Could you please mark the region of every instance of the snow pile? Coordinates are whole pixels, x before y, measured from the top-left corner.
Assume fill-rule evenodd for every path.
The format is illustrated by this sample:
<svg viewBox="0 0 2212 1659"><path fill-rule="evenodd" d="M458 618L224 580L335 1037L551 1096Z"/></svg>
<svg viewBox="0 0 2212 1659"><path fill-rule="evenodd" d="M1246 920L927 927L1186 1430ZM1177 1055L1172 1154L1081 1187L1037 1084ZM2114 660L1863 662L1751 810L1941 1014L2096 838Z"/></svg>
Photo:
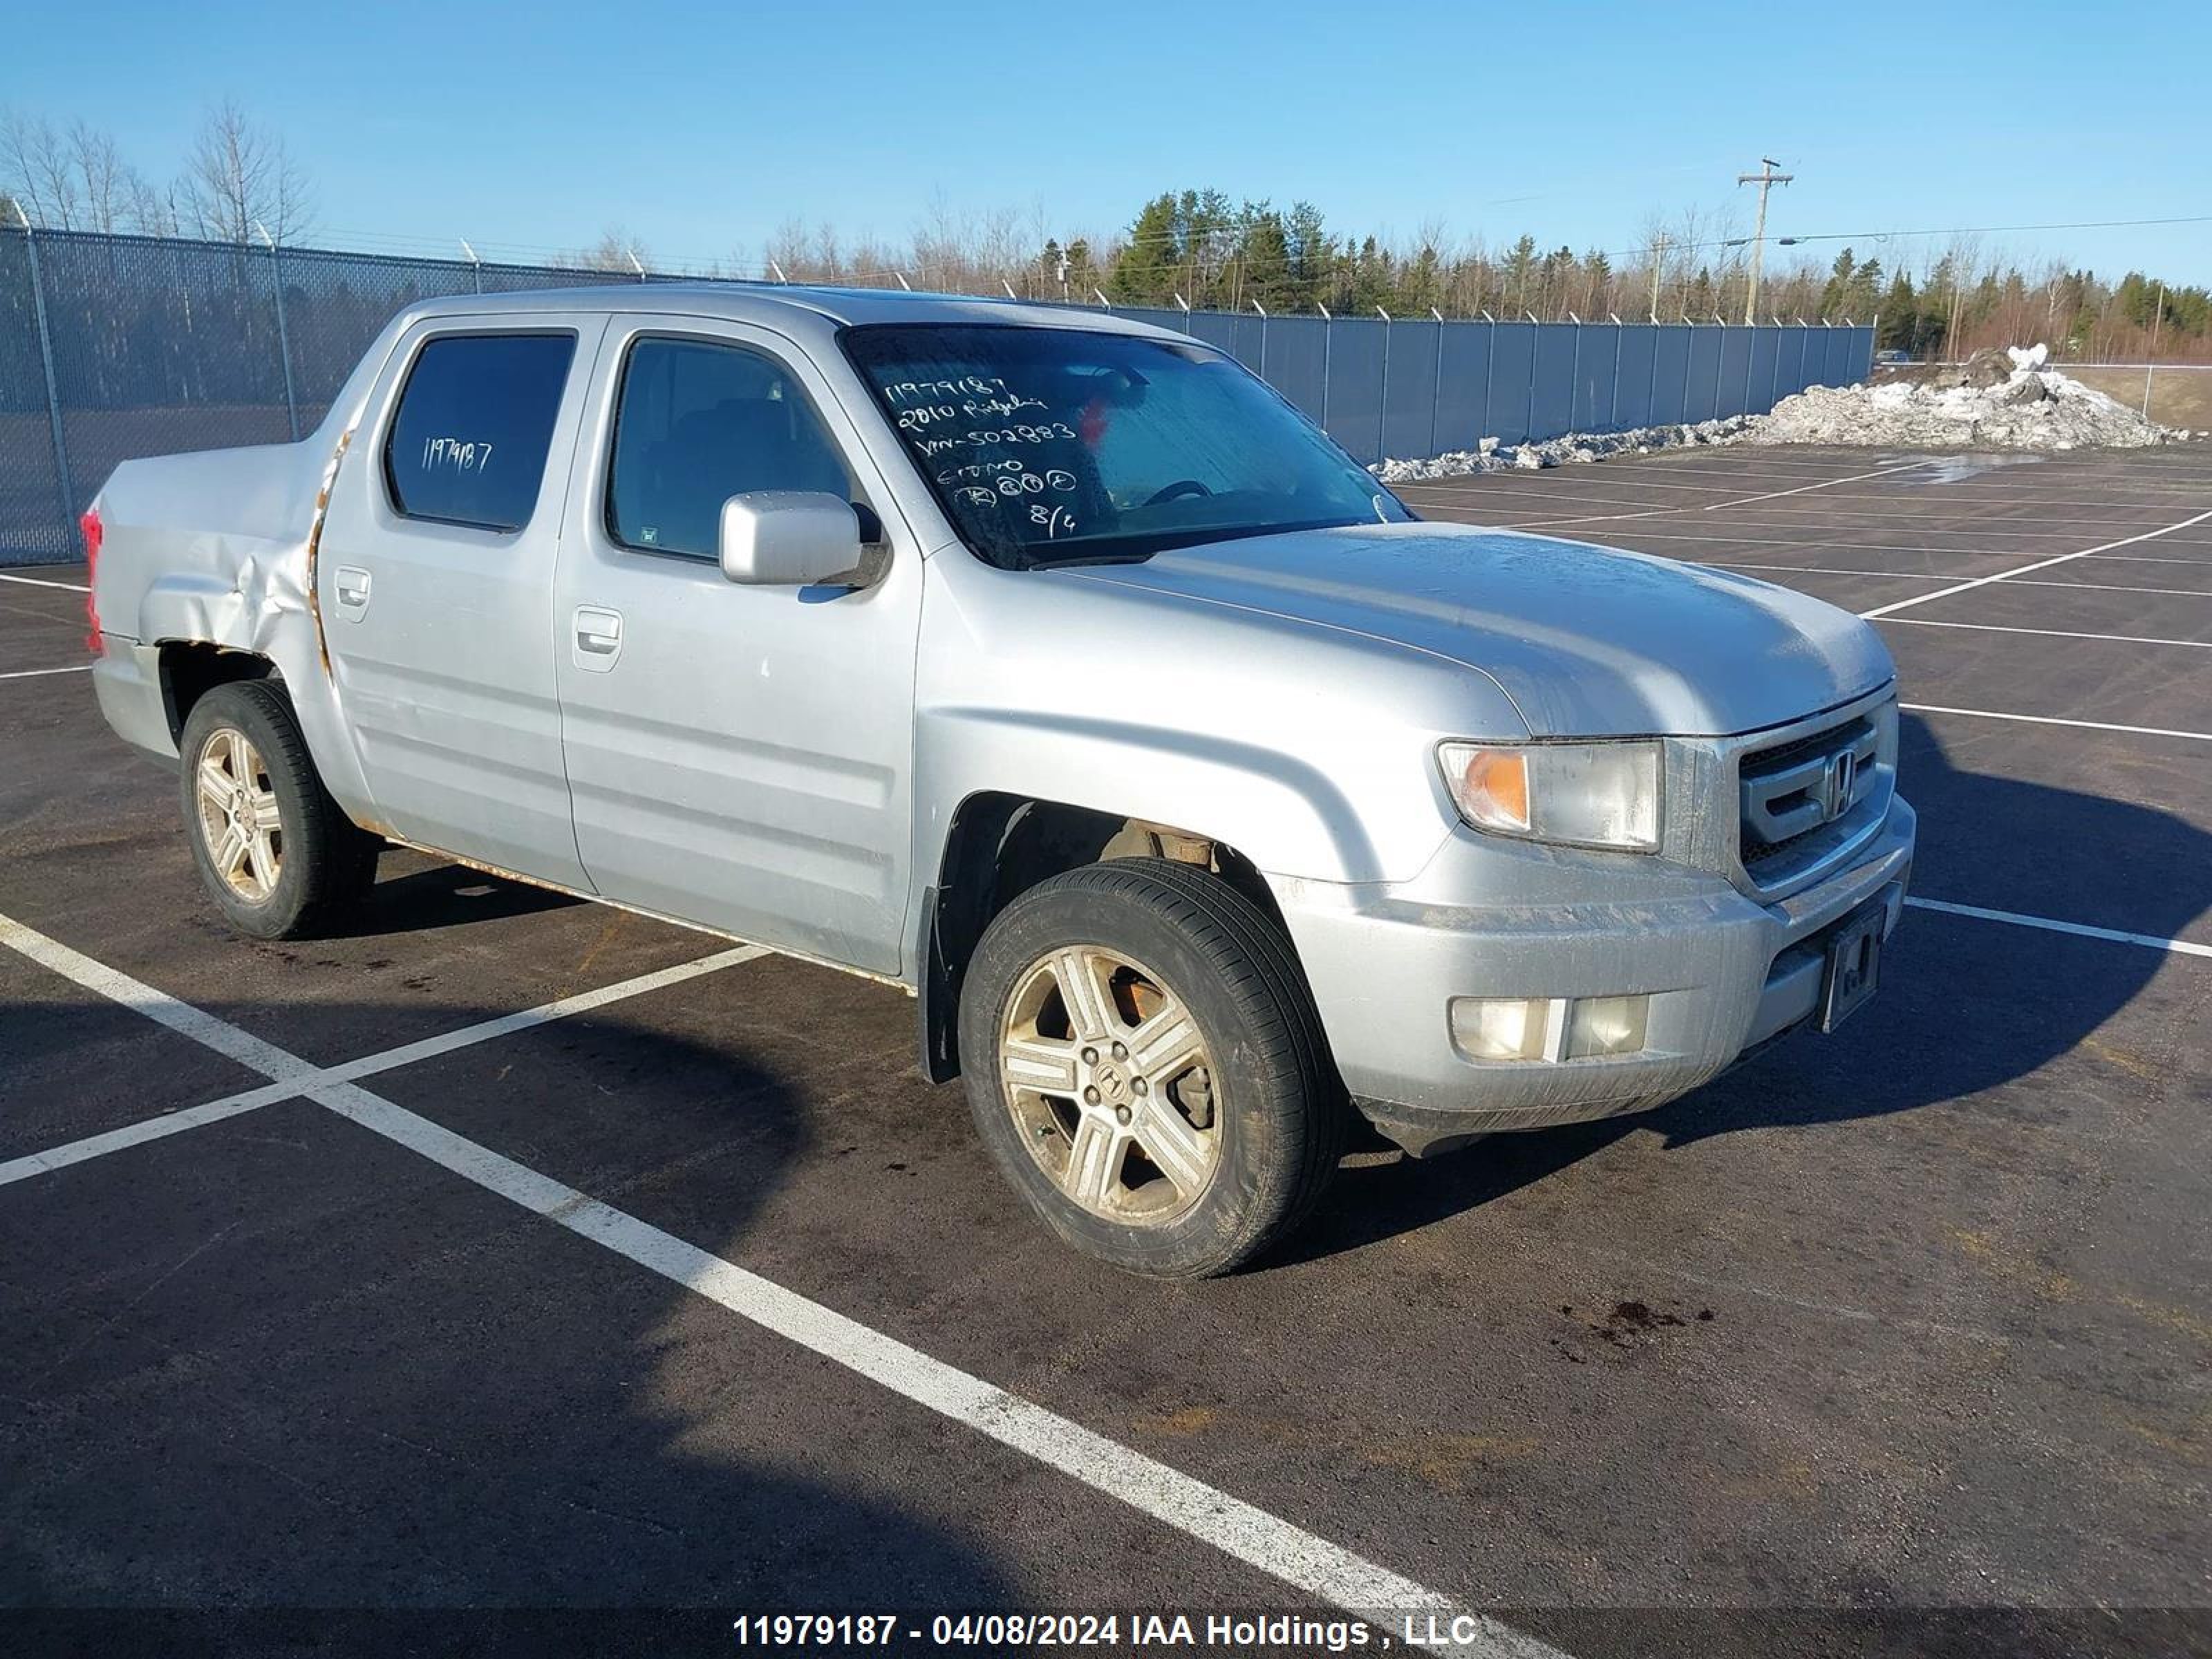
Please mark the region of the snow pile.
<svg viewBox="0 0 2212 1659"><path fill-rule="evenodd" d="M1420 459L1388 459L1371 469L1387 484L1516 469L1532 470L1686 446L1814 444L1911 449L2066 451L2080 447L2141 447L2191 436L2152 422L2128 406L2047 366L2047 346L1979 353L1942 386L1893 380L1835 388L1815 386L1781 400L1771 413L1506 445L1486 437L1478 448Z"/></svg>
<svg viewBox="0 0 2212 1659"><path fill-rule="evenodd" d="M2008 349L2009 371L1969 367L1959 383L1936 386L1898 381L1834 388L1815 386L1782 400L1770 415L1753 420L1743 441L1758 444L1802 443L1924 448L1961 448L2064 451L2081 447L2136 447L2156 445L2177 435L2116 400L2045 366L2048 348Z"/></svg>
<svg viewBox="0 0 2212 1659"><path fill-rule="evenodd" d="M1477 449L1449 452L1425 459L1386 459L1370 470L1387 483L1411 483L1424 479L1512 470L1531 470L1601 460L1623 453L1645 454L1656 450L1695 445L1724 445L1741 441L1753 417L1733 416L1696 423L1641 428L1619 432L1586 434L1572 434L1553 439L1504 446L1495 438L1484 438Z"/></svg>

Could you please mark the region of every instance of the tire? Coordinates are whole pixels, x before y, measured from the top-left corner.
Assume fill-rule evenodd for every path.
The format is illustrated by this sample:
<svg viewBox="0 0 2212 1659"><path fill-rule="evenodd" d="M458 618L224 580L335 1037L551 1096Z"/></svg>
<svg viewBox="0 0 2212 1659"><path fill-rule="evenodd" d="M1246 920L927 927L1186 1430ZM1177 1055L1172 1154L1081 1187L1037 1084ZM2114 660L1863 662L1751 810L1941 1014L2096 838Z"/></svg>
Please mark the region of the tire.
<svg viewBox="0 0 2212 1659"><path fill-rule="evenodd" d="M180 803L195 862L210 896L234 928L264 940L309 937L326 930L363 896L373 884L381 842L350 822L321 783L284 693L275 681L259 680L222 684L195 703L180 734Z"/></svg>
<svg viewBox="0 0 2212 1659"><path fill-rule="evenodd" d="M1127 859L1082 867L1045 881L1010 903L988 927L968 968L960 999L961 1050L969 1103L981 1136L1000 1170L1048 1229L1079 1250L1134 1273L1180 1279L1227 1273L1288 1234L1309 1215L1336 1170L1351 1115L1301 971L1279 926L1249 899L1211 873L1158 859Z"/></svg>

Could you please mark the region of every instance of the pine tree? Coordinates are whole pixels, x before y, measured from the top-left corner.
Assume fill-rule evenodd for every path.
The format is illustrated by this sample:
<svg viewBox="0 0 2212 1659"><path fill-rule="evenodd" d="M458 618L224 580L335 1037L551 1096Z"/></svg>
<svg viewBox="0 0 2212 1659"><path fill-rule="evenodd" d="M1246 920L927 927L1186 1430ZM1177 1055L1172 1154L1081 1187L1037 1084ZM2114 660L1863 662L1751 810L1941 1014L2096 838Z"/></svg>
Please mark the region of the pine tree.
<svg viewBox="0 0 2212 1659"><path fill-rule="evenodd" d="M1326 229L1321 211L1308 201L1294 202L1285 225L1291 263L1291 286L1285 296L1286 306L1302 309L1311 309L1322 297L1331 275L1335 255L1334 239Z"/></svg>
<svg viewBox="0 0 2212 1659"><path fill-rule="evenodd" d="M1266 203L1247 204L1241 216L1238 253L1243 276L1243 300L1255 300L1271 311L1291 306L1297 298L1291 237L1282 216Z"/></svg>
<svg viewBox="0 0 2212 1659"><path fill-rule="evenodd" d="M1832 264L1830 276L1822 292L1820 302L1820 314L1824 319L1844 315L1846 312L1855 274L1855 257L1852 250L1847 246L1839 252Z"/></svg>
<svg viewBox="0 0 2212 1659"><path fill-rule="evenodd" d="M1852 275L1843 299L1844 314L1855 319L1870 319L1880 307L1883 270L1879 259L1869 259L1859 265Z"/></svg>
<svg viewBox="0 0 2212 1659"><path fill-rule="evenodd" d="M1514 243L1507 256L1504 275L1507 300L1511 316L1517 319L1530 308L1530 287L1536 272L1536 245L1533 237L1525 234Z"/></svg>
<svg viewBox="0 0 2212 1659"><path fill-rule="evenodd" d="M1881 303L1881 323L1876 342L1878 348L1914 352L1917 325L1917 303L1911 279L1901 270L1893 280Z"/></svg>
<svg viewBox="0 0 2212 1659"><path fill-rule="evenodd" d="M1115 300L1147 306L1170 303L1182 254L1176 196L1164 192L1147 203L1130 228L1128 242L1115 262L1109 288Z"/></svg>

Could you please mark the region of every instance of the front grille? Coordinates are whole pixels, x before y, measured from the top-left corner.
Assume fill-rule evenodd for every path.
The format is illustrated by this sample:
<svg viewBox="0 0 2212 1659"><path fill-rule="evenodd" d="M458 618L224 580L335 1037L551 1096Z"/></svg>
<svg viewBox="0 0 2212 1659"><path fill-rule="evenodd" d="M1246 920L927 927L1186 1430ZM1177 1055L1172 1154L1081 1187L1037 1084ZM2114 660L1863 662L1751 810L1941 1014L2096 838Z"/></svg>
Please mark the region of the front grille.
<svg viewBox="0 0 2212 1659"><path fill-rule="evenodd" d="M1747 875L1761 885L1778 884L1812 866L1852 836L1865 813L1861 810L1879 791L1877 728L1871 720L1861 715L1814 732L1741 756L1739 763L1739 858Z"/></svg>
<svg viewBox="0 0 2212 1659"><path fill-rule="evenodd" d="M1775 747L1747 753L1741 761L1741 775L1747 779L1769 777L1813 755L1830 755L1844 744L1873 734L1873 724L1863 716L1834 727L1807 735Z"/></svg>
<svg viewBox="0 0 2212 1659"><path fill-rule="evenodd" d="M1741 857L1747 872L1757 878L1766 871L1778 867L1801 853L1814 850L1814 845L1831 828L1826 823L1774 842L1758 842L1747 829Z"/></svg>

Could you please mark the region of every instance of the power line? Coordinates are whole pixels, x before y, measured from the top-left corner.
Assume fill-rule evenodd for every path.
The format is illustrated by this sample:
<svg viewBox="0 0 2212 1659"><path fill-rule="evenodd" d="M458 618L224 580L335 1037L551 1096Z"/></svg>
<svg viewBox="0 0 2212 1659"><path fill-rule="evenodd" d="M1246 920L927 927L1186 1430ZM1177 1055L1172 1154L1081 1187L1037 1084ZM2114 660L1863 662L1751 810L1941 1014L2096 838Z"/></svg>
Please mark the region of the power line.
<svg viewBox="0 0 2212 1659"><path fill-rule="evenodd" d="M1844 233L1826 233L1777 238L1778 245L1788 246L1803 242L1958 235L1994 234L2091 228L2135 228L2212 223L2212 215L2150 218L1920 229L1893 229Z"/></svg>

